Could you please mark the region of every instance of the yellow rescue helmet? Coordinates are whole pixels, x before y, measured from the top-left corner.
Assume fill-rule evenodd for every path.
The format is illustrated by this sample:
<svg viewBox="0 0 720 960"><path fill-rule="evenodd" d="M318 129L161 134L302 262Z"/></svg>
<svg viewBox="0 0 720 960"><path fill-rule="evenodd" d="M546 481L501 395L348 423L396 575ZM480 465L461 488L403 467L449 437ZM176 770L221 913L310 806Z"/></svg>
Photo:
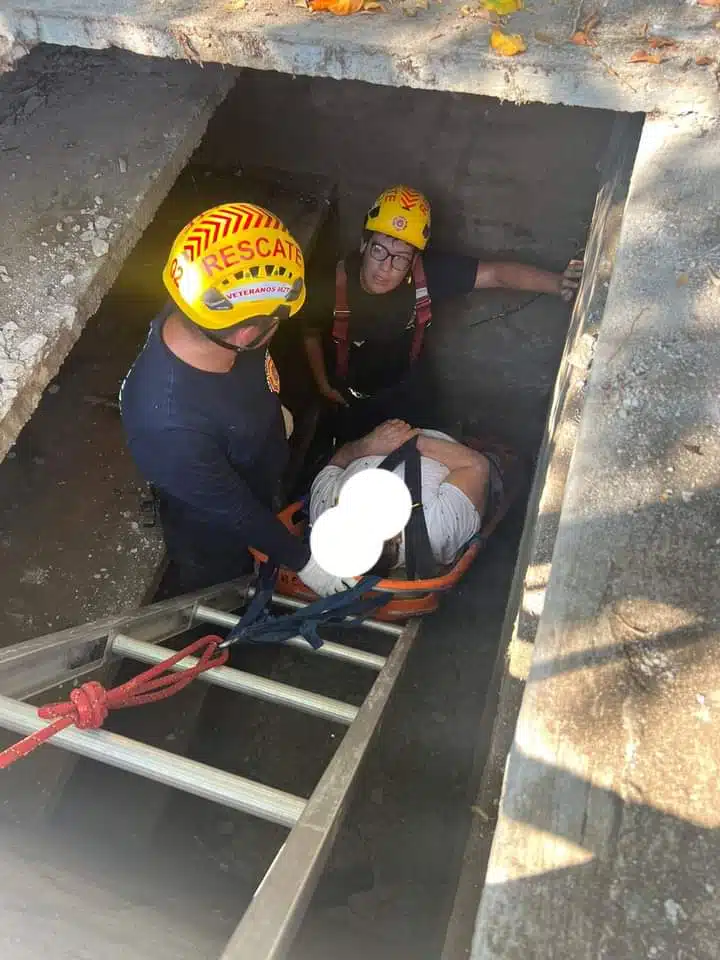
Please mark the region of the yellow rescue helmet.
<svg viewBox="0 0 720 960"><path fill-rule="evenodd" d="M380 195L368 213L365 224L365 229L370 232L378 232L405 241L420 250L425 250L430 234L431 217L430 206L426 198L419 192L408 186L399 185L387 189Z"/></svg>
<svg viewBox="0 0 720 960"><path fill-rule="evenodd" d="M272 213L256 205L240 203L228 203L209 209L188 223L175 240L163 272L163 281L169 293L182 312L204 330L221 330L258 316L293 316L302 306L306 298L304 258L299 245L279 219Z"/></svg>

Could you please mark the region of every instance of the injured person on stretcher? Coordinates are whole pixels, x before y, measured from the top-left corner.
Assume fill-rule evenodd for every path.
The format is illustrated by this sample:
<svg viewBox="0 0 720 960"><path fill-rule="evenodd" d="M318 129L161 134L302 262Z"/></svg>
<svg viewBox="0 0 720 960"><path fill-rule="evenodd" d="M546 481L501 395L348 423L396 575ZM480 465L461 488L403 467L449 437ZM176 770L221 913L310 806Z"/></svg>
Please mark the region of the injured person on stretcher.
<svg viewBox="0 0 720 960"><path fill-rule="evenodd" d="M441 571L451 566L464 546L480 531L486 510L503 496L502 464L492 451L481 453L443 433L427 429L414 429L403 420L388 420L360 439L341 446L312 483L309 510L311 527L327 511L335 507L345 484L363 471L374 470L382 465L410 484L406 474L410 462L404 457L395 465L388 457L397 451L415 447L419 456L419 492L431 556L430 561ZM410 566L406 542L410 528L410 523L404 531L385 541L380 559L369 572L382 577L402 578L402 569ZM336 578L329 578L325 594L350 585L347 578L339 585ZM364 516L365 526L372 526L372 506ZM411 577L429 575L422 571L408 571ZM352 552L351 542L346 548Z"/></svg>

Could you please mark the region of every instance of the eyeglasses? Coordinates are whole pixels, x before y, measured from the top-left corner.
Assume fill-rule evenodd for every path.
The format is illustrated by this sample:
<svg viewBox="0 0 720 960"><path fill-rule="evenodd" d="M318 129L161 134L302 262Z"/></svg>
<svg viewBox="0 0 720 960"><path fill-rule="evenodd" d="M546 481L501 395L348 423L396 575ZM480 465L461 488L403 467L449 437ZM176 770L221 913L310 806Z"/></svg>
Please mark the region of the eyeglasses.
<svg viewBox="0 0 720 960"><path fill-rule="evenodd" d="M412 256L404 253L394 254L381 243L374 241L370 243L369 250L370 256L378 262L383 262L389 258L391 269L399 272L406 273L410 268L412 264Z"/></svg>

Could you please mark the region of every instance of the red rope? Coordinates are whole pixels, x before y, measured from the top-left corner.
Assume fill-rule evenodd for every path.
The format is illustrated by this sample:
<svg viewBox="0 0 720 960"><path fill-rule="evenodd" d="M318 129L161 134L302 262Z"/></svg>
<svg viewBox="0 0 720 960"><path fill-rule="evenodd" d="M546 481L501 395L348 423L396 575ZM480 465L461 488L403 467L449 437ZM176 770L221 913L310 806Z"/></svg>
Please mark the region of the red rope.
<svg viewBox="0 0 720 960"><path fill-rule="evenodd" d="M96 729L102 726L110 710L142 705L163 700L179 692L204 671L224 665L228 658L228 651L217 651L221 638L217 636L209 636L199 639L162 662L151 667L124 684L108 691L97 681L89 681L71 691L69 701L45 705L38 709L39 718L53 721L49 725L23 739L0 753L0 770L5 769L17 760L25 757L56 734L73 725L81 729ZM202 650L196 665L177 673L169 673L170 669L184 658L192 655Z"/></svg>

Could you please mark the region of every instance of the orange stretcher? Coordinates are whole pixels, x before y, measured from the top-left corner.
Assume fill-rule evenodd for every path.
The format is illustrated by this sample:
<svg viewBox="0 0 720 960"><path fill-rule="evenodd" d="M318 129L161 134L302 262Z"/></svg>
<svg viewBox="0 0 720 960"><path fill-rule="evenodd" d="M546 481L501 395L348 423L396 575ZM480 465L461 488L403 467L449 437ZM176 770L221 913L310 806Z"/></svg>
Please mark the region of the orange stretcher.
<svg viewBox="0 0 720 960"><path fill-rule="evenodd" d="M438 608L442 594L454 588L467 571L520 493L524 479L517 456L503 446L465 439L465 443L484 453L493 452L502 463L503 494L498 503L489 508L481 530L466 545L451 568L443 574L430 579L382 579L372 591L391 594L387 604L372 614L373 619L388 621L402 620L431 613ZM275 590L282 595L308 602L318 599L317 595L305 585L294 571L280 567ZM283 509L277 517L295 536L302 537L305 531L305 521L302 515L303 505L301 500ZM263 561L267 558L251 549L256 560Z"/></svg>

